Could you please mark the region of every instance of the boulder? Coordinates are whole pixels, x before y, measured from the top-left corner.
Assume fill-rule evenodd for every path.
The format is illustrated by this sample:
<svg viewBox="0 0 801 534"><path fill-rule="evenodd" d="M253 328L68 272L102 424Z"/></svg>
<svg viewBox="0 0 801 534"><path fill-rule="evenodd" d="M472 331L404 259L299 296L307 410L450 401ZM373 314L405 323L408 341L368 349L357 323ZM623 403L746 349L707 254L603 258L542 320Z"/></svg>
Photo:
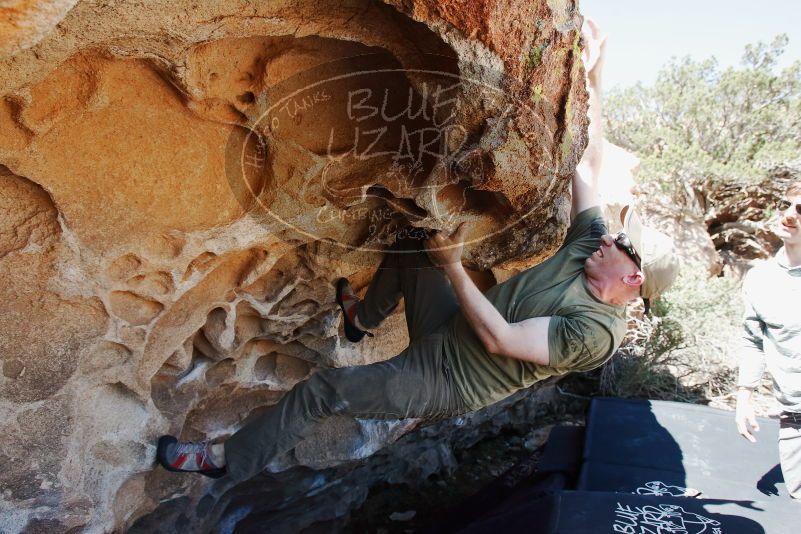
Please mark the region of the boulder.
<svg viewBox="0 0 801 534"><path fill-rule="evenodd" d="M176 510L189 531L213 530L223 519L230 527L249 513L202 515L200 509L224 510L243 488L215 492L205 478L170 474L153 466L156 437L169 432L186 439L225 438L247 418L276 402L296 383L323 367L366 364L395 356L407 343L402 315L393 316L366 342L351 345L343 337L332 281L347 275L361 292L366 286L385 246L410 226L451 230L462 220L471 223L464 260L485 281L489 270L517 270L541 261L558 248L569 221L569 180L586 143L586 91L580 53L581 18L574 0L477 1L387 0L233 2L190 2L186 0L42 2L4 2L0 49L0 343L0 408L2 412L0 528L3 532L124 531L135 524L156 524ZM299 466L347 471L350 460L365 458L426 422L406 421L392 424L342 419L333 420L272 468L291 473ZM326 503L335 517L358 503L356 497L347 504ZM431 452L431 465L449 461Z"/></svg>

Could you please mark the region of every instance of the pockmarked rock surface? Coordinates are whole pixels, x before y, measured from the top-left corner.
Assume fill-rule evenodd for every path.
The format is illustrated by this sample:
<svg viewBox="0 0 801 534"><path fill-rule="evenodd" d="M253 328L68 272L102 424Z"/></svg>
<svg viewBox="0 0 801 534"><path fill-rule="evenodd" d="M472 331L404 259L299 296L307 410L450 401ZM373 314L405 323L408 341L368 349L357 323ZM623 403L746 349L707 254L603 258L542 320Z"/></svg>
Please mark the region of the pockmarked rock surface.
<svg viewBox="0 0 801 534"><path fill-rule="evenodd" d="M468 220L467 265L477 270L515 270L541 261L559 246L569 219L569 181L586 142L586 92L580 54L581 17L573 0L470 1L388 0L236 2L232 1L31 1L3 2L0 37L0 424L0 529L4 532L117 532L177 509L191 532L215 529L228 494L212 491L209 479L168 473L153 466L156 437L169 432L187 439L223 438L319 368L364 364L395 356L407 342L401 315L391 317L372 340L356 345L343 340L332 281L346 275L362 290L379 262L381 249L408 225L448 230ZM346 469L350 460L367 457L423 422L384 423L336 419L270 469ZM348 504L327 503L333 515L346 513ZM229 528L249 515L225 516Z"/></svg>
<svg viewBox="0 0 801 534"><path fill-rule="evenodd" d="M20 50L32 47L53 30L56 25L65 17L67 13L75 4L78 0L53 0L47 1L25 0L5 0L0 7L0 57L12 55Z"/></svg>

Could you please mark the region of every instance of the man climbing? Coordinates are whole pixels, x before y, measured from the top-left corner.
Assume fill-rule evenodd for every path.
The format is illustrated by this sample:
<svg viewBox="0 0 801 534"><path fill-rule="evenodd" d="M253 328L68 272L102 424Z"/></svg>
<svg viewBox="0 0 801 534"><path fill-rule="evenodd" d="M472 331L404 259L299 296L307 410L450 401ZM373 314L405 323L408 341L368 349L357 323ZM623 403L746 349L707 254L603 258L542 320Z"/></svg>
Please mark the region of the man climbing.
<svg viewBox="0 0 801 534"><path fill-rule="evenodd" d="M386 361L363 366L321 370L286 394L275 406L221 443L180 443L170 435L159 439L158 460L166 469L245 480L257 474L276 457L292 448L325 418L342 414L364 418L443 418L482 408L550 376L592 369L604 363L621 343L626 329L625 303L635 299L655 297L671 283L678 267L668 237L643 227L633 210L624 211L624 232L608 235L598 204L597 180L601 156L601 73L604 57L604 41L591 23L585 36L591 123L590 143L573 178L573 220L562 248L552 257L481 294L461 264L462 246L467 230L463 223L451 234L436 232L429 236L422 230L399 241L387 252L362 301L354 295L346 279L337 282L337 301L344 312L345 334L353 343L384 320L404 297L410 345L397 356Z"/></svg>
<svg viewBox="0 0 801 534"><path fill-rule="evenodd" d="M779 203L779 219L773 229L784 245L774 257L756 266L747 273L743 283L743 298L745 307L743 344L739 356L739 371L736 410L736 423L739 433L752 442L757 441L751 431L759 431L751 400L752 392L758 385L767 366L773 380L773 392L783 409L780 419L779 442L780 461L786 487L791 497L801 500L801 318L795 296L801 295L801 182L796 182L787 189L786 198Z"/></svg>

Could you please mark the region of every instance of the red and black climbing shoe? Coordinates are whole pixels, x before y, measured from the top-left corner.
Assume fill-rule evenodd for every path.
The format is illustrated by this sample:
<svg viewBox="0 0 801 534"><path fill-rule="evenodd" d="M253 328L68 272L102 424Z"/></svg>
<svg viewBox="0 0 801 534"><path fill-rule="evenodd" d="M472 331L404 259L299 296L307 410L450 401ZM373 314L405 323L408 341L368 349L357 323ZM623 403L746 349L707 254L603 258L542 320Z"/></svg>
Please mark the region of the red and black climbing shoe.
<svg viewBox="0 0 801 534"><path fill-rule="evenodd" d="M191 472L214 478L220 478L226 474L226 467L217 465L212 459L211 442L179 442L174 436L164 435L159 439L157 449L157 461L166 470L174 472Z"/></svg>
<svg viewBox="0 0 801 534"><path fill-rule="evenodd" d="M354 293L351 286L346 278L341 278L337 281L336 288L336 301L342 310L344 317L344 325L345 335L348 340L355 343L359 341L366 335L372 338L372 334L366 331L362 330L356 326L356 313L359 300Z"/></svg>

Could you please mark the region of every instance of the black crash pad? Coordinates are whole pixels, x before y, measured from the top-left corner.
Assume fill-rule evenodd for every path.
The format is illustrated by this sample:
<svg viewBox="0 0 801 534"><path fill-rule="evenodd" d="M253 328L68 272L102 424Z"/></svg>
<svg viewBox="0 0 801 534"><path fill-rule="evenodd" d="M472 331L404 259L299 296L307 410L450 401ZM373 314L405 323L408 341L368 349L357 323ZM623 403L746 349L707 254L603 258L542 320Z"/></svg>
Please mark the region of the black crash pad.
<svg viewBox="0 0 801 534"><path fill-rule="evenodd" d="M499 492L497 487L492 488L495 499L483 501L486 505L482 510L478 499L471 500L472 512L442 531L478 533L484 532L565 534L602 533L645 534L801 534L801 503L791 499L784 486L778 459L778 422L761 418L757 444L752 444L737 434L734 422L734 413L704 406L658 401L636 401L611 398L597 398L592 400L585 433L557 428L546 447L537 470L528 479Z"/></svg>
<svg viewBox="0 0 801 534"><path fill-rule="evenodd" d="M492 514L462 530L464 534L507 533L565 534L598 534L603 533L638 534L762 534L775 532L765 529L753 519L739 515L707 510L710 503L703 499L648 496L607 492L593 492L565 490L512 510L497 514Z"/></svg>
<svg viewBox="0 0 801 534"><path fill-rule="evenodd" d="M634 401L611 398L595 398L589 411L581 472L577 486L578 490L618 492L662 496L693 496L705 500L706 509L753 519L771 534L801 534L801 504L790 499L785 488L779 464L778 440L778 421L760 418L756 444L745 440L736 431L733 412L697 405L659 401Z"/></svg>

